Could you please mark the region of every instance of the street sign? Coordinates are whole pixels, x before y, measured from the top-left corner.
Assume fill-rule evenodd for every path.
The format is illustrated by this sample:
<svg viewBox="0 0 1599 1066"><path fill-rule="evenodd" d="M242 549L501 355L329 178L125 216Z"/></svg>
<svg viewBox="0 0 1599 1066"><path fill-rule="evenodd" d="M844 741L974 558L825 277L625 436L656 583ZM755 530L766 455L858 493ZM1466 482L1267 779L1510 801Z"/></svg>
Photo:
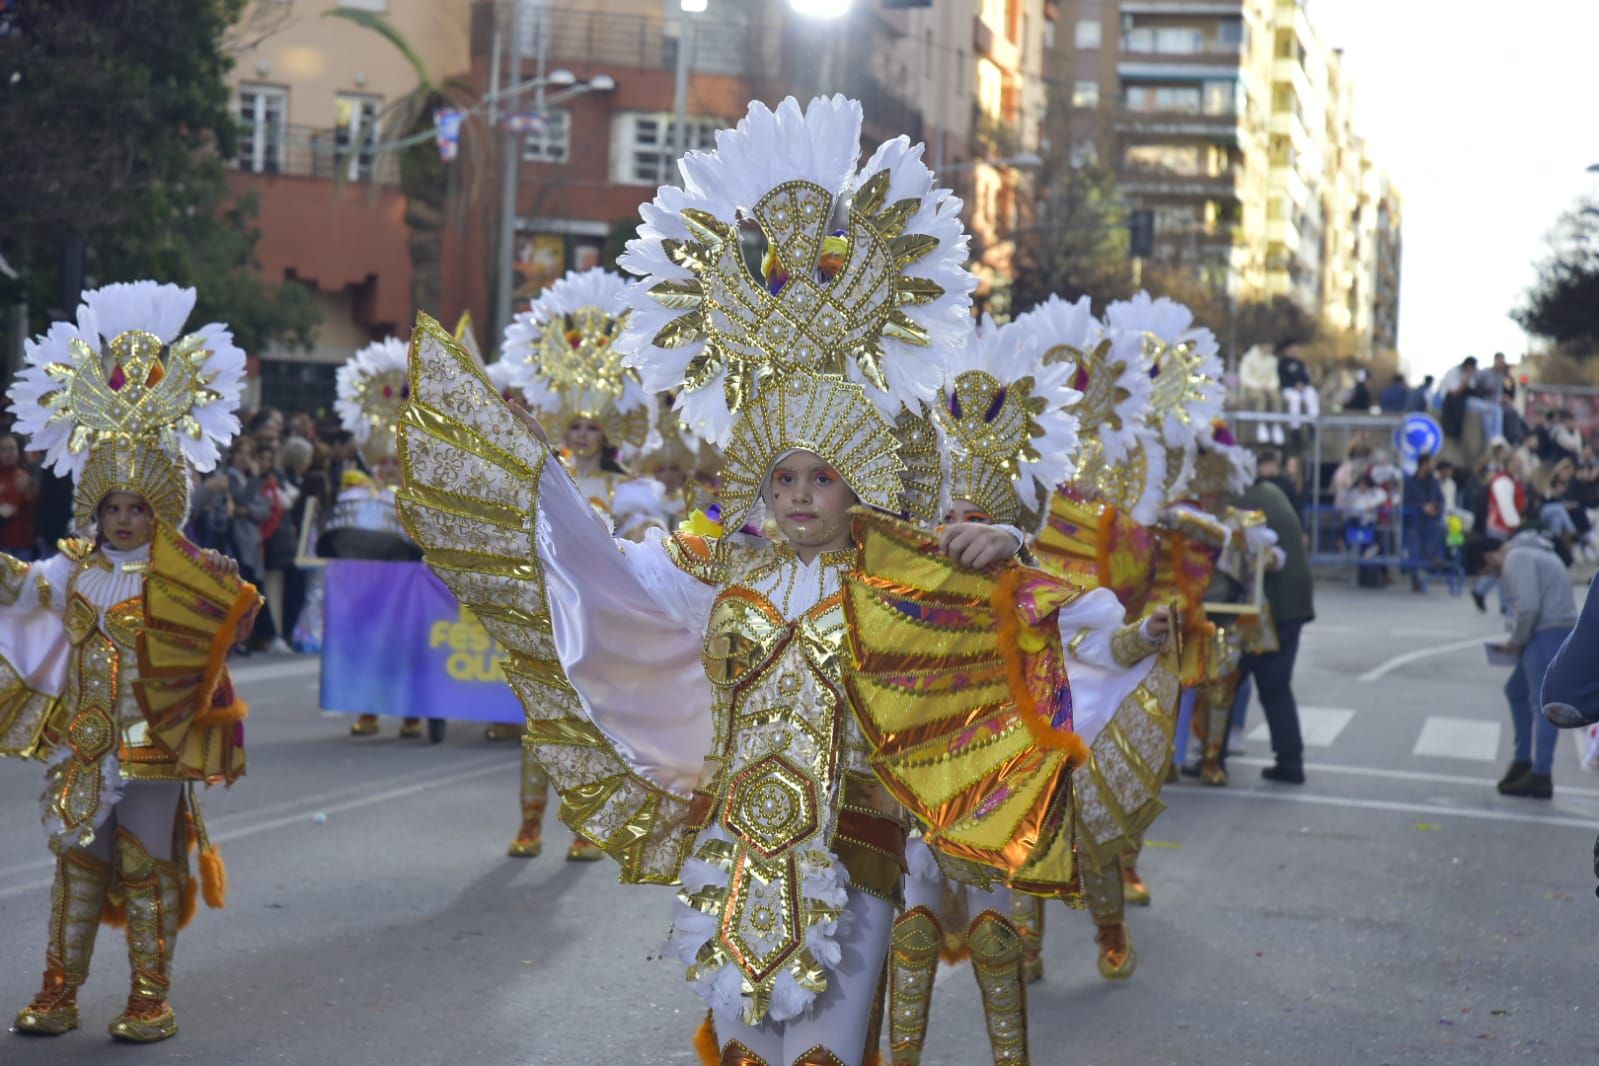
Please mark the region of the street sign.
<svg viewBox="0 0 1599 1066"><path fill-rule="evenodd" d="M1406 472L1413 472L1419 458L1438 454L1443 442L1443 433L1439 422L1427 413L1413 413L1406 416L1394 433L1394 445Z"/></svg>

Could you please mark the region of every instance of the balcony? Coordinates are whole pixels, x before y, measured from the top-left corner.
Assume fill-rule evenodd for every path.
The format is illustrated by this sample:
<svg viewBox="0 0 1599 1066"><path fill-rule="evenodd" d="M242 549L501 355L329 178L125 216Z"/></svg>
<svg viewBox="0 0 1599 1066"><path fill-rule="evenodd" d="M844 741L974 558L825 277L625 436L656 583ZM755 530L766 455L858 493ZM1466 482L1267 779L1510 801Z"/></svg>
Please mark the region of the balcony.
<svg viewBox="0 0 1599 1066"><path fill-rule="evenodd" d="M1201 15L1240 16L1243 12L1244 0L1174 0L1123 0L1119 8L1122 15L1173 15L1196 16Z"/></svg>
<svg viewBox="0 0 1599 1066"><path fill-rule="evenodd" d="M675 70L678 42L677 21L656 15L605 12L576 7L553 6L547 9L547 57L551 63L588 64L612 70ZM694 72L745 75L775 56L766 53L767 35L757 21L749 17L721 17L714 19L689 15L693 28L693 66ZM492 50L495 0L479 0L472 9L472 53L486 60ZM526 53L530 58L535 52L529 40Z"/></svg>
<svg viewBox="0 0 1599 1066"><path fill-rule="evenodd" d="M1291 253L1297 253L1301 245L1300 231L1293 221L1288 219L1270 219L1267 224L1267 239L1272 244L1281 246Z"/></svg>
<svg viewBox="0 0 1599 1066"><path fill-rule="evenodd" d="M1235 167L1222 174L1214 175L1199 174L1187 175L1164 170L1122 168L1119 177L1119 185L1124 193L1134 196L1170 198L1219 199L1242 202L1243 197L1239 188L1241 170Z"/></svg>
<svg viewBox="0 0 1599 1066"><path fill-rule="evenodd" d="M1241 116L1232 113L1216 114L1150 111L1131 111L1123 109L1116 118L1116 129L1120 134L1144 137L1194 137L1234 146L1241 143Z"/></svg>
<svg viewBox="0 0 1599 1066"><path fill-rule="evenodd" d="M337 175L347 183L399 184L399 158L394 152L372 153L341 144L337 130L290 124L262 128L258 142L247 132L241 135L241 149L231 163L232 169L269 176L281 175L331 180Z"/></svg>

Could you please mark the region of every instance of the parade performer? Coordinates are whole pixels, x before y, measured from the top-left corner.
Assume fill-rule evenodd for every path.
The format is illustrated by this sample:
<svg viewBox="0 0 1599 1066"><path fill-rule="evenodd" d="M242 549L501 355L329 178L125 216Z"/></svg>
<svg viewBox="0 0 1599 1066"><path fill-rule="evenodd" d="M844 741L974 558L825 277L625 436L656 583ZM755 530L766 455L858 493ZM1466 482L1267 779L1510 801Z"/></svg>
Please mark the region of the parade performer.
<svg viewBox="0 0 1599 1066"><path fill-rule="evenodd" d="M542 293L506 327L498 366L506 367L506 388L523 399L545 428L560 438L563 462L580 491L612 527L614 535L641 542L649 529L667 529L670 507L663 485L652 477L632 475L620 462L644 454L661 440L656 431L657 398L643 390L634 371L624 368L614 347L627 281L617 274L596 268L569 272ZM513 857L534 858L542 852L542 826L550 783L549 775L524 745L520 793L521 823L507 853ZM569 861L597 861L604 854L582 835L575 835L565 855Z"/></svg>
<svg viewBox="0 0 1599 1066"><path fill-rule="evenodd" d="M221 860L205 836L193 785L230 784L244 773L243 704L235 695L225 667L228 650L253 621L261 600L228 560L188 545L179 532L188 518L191 470L209 471L234 433L246 360L225 326L213 323L180 337L195 302L195 290L139 281L86 292L74 322L59 322L27 345L27 365L9 391L18 429L57 474L74 476L73 523L84 539L62 541L59 554L33 565L0 554L0 753L45 761L44 821L56 860L43 987L14 1023L18 1033L55 1036L78 1027L77 992L87 976L100 922L125 924L132 980L127 1007L109 1026L116 1040L151 1043L177 1034L177 1020L169 1001L176 936L193 915L197 890L187 856L198 845L205 901L220 908L226 888Z"/></svg>
<svg viewBox="0 0 1599 1066"><path fill-rule="evenodd" d="M1078 734L1090 739L1091 760L1074 778L1082 898L1095 923L1099 973L1110 980L1130 978L1137 961L1124 915L1127 902L1147 903L1149 896L1135 866L1146 829L1164 808L1158 796L1167 774L1176 703L1176 664L1169 655L1153 658L1169 623L1171 597L1157 593L1158 525L1168 478L1167 452L1152 411L1157 376L1147 333L1138 320L1116 327L1096 321L1085 298L1072 305L1056 298L1017 319L1014 329L1037 335L1036 345L1063 348L1078 366L1074 383L1084 396L1075 408L1083 427L1078 474L1050 500L1050 513L1032 548L1040 566L1085 588L1112 592L1123 614L1107 610L1100 624L1064 634L1075 704L1082 709ZM1042 978L1043 909L1036 901L1017 895L1015 917L1026 944L1028 980ZM1170 392L1169 399L1200 410L1211 399L1195 378L1189 389Z"/></svg>
<svg viewBox="0 0 1599 1066"><path fill-rule="evenodd" d="M965 351L954 360L939 413L951 457L949 521L996 521L1035 530L1046 516L1053 488L1069 479L1083 444L1076 426L1082 418L1084 441L1117 415L1099 404L1114 397L1114 388L1096 389L1091 398L1071 388L1090 374L1078 364L1088 358L1071 331L1062 331L1056 316L1067 309L1087 314L1086 300L1077 309L1058 302L997 330L986 318L975 330ZM894 1066L913 1066L920 1062L937 962L970 957L983 1003L995 1063L1027 1062L1024 943L1012 911L1031 920L1039 897L1010 892L991 872L943 859L918 839L908 845L907 911L895 923L889 1013L891 1054ZM1161 647L1167 616L1158 613L1143 625L1124 626L1124 612L1114 593L1102 587L1087 590L1059 607L1058 624L1066 649L1075 730L1088 743L1148 675L1148 658ZM1095 773L1093 760L1074 773L1074 794L1085 773Z"/></svg>
<svg viewBox="0 0 1599 1066"><path fill-rule="evenodd" d="M420 560L420 552L398 520L394 499L400 470L395 427L409 388L406 378L406 342L391 336L359 349L336 373L336 410L343 428L353 435L366 469L346 468L332 507L317 542L318 554L330 558L407 562ZM353 736L369 736L379 733L379 715L361 712L349 728ZM424 736L421 717L403 717L398 736L413 740ZM373 648L371 654L381 656L383 649Z"/></svg>
<svg viewBox="0 0 1599 1066"><path fill-rule="evenodd" d="M1281 566L1283 555L1263 513L1231 506L1229 500L1246 492L1255 480L1254 454L1237 443L1226 425L1218 421L1198 435L1193 477L1186 489L1194 501L1173 506L1173 524L1202 547L1211 569L1199 602L1192 607L1202 618L1185 679L1196 691L1192 729L1202 746L1200 777L1206 785L1223 786L1228 780L1225 764L1227 740L1243 654L1276 651L1276 637L1269 610L1259 595L1257 575Z"/></svg>
<svg viewBox="0 0 1599 1066"><path fill-rule="evenodd" d="M716 151L684 158L685 189L662 188L622 264L640 275L620 341L648 390L678 390L678 408L690 427L723 449L722 537L653 534L644 545L612 540L572 479L538 445L537 422L512 418L441 331L425 320L417 332L413 400L403 422L408 467L402 510L436 570L510 651L505 671L527 709L529 742L563 797L563 818L620 862L624 881L681 884L671 943L711 1012L698 1044L703 1062L816 1066L877 1061L874 1021L902 873L906 802L941 850L1003 869L1008 878L1059 883L1070 874L1070 847L1055 822L1078 751L1053 615L1038 613L1030 579L1008 560L1021 546L1016 532L980 524L949 525L938 540L887 514L936 519L940 446L922 406L937 396L944 354L964 329L971 287L958 208L903 137L886 143L858 170L861 107L838 97L750 110L737 129L719 134ZM933 747L972 782L954 793L926 772ZM769 245L758 273L745 266L740 231L757 226ZM745 534L759 509L770 509L779 540ZM907 656L928 685L905 689ZM945 810L927 801L943 785ZM1038 652L1019 652L1022 630Z"/></svg>

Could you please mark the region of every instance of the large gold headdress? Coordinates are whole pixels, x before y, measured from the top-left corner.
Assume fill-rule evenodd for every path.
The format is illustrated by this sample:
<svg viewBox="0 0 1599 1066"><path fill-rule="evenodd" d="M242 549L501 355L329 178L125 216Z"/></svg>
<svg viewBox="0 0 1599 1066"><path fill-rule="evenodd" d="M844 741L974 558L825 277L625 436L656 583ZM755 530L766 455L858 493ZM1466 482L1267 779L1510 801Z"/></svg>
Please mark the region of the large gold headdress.
<svg viewBox="0 0 1599 1066"><path fill-rule="evenodd" d="M975 504L993 520L1033 529L1044 515L1051 492L1071 475L1078 444L1078 419L1070 410L1082 396L1068 385L1076 369L1073 362L1038 344L1011 325L998 326L986 315L969 333L968 342L953 359L938 412L949 445L951 496Z"/></svg>
<svg viewBox="0 0 1599 1066"><path fill-rule="evenodd" d="M111 492L130 492L145 498L160 521L177 528L187 520L190 465L203 472L215 468L224 447L240 429L235 413L242 390L246 359L226 326L215 322L179 337L196 299L195 290L149 281L111 285L85 293L74 323L60 322L26 344L26 365L8 392L18 431L30 438L30 449L45 452L45 464L59 474L75 477L74 520L78 531L89 532L99 503Z"/></svg>
<svg viewBox="0 0 1599 1066"><path fill-rule="evenodd" d="M1111 304L1107 311L1107 322L1112 335L1140 337L1150 369L1152 389L1147 425L1157 433L1167 453L1165 495L1169 501L1182 495L1192 474L1197 437L1221 411L1225 398L1218 344L1210 329L1195 326L1191 309L1168 298L1154 299L1144 292L1130 300Z"/></svg>
<svg viewBox="0 0 1599 1066"><path fill-rule="evenodd" d="M929 481L936 466L936 439L924 406L935 402L948 353L964 331L974 279L964 268L966 248L957 199L938 188L921 160L922 148L901 137L885 143L858 169L861 105L837 96L814 99L805 110L791 97L773 111L756 102L735 129L719 133L715 152L692 152L681 161L685 188L664 187L642 210L643 226L619 263L645 280L627 293L630 313L616 344L651 391L676 391L682 419L697 435L726 450L723 522L736 527L754 504L771 465L782 452L798 447L820 451L865 503L888 512L929 512L930 494L906 490L907 479ZM897 434L918 439L906 453Z"/></svg>
<svg viewBox="0 0 1599 1066"><path fill-rule="evenodd" d="M369 462L395 457L397 453L396 431L400 414L409 396L410 387L407 372L408 347L405 341L390 337L363 347L336 372L336 409L343 427L353 435Z"/></svg>
<svg viewBox="0 0 1599 1066"><path fill-rule="evenodd" d="M600 268L569 272L547 289L506 327L500 359L510 366L510 384L523 390L530 405L557 440L576 419L592 420L601 426L610 445L632 455L646 444L653 428L654 403L613 346L625 309L621 298L629 284L622 276Z"/></svg>

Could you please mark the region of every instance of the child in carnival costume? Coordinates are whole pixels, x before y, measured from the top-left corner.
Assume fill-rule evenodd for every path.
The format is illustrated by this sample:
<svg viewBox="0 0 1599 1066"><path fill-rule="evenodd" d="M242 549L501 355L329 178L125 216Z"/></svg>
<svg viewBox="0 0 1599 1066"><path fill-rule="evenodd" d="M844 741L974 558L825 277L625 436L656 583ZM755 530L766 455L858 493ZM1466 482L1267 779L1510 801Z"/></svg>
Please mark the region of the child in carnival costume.
<svg viewBox="0 0 1599 1066"><path fill-rule="evenodd" d="M1072 409L1083 426L1075 476L1056 491L1032 549L1040 567L1100 596L1110 596L1100 616L1063 635L1081 736L1089 741L1091 758L1074 777L1075 832L1082 898L1095 922L1099 972L1109 980L1130 977L1137 962L1124 914L1126 899L1148 901L1135 864L1145 830L1163 808L1158 795L1166 774L1176 697L1174 667L1166 654L1156 658L1171 622L1166 600L1154 596L1157 544L1154 528L1160 518L1167 469L1165 448L1148 422L1153 380L1142 333L1110 328L1093 316L1086 298L1072 303L1053 297L1013 323L1024 343L1071 360L1081 398ZM1042 978L1043 908L1037 899L1016 895L1014 917L1026 945L1028 981Z"/></svg>
<svg viewBox="0 0 1599 1066"><path fill-rule="evenodd" d="M336 558L399 561L417 561L421 555L399 521L394 502L400 472L395 424L410 389L406 375L406 342L390 336L362 347L337 371L335 408L343 428L353 435L366 469L346 469L318 541L318 554ZM379 733L379 714L363 713L349 726L352 736L369 736ZM399 733L401 738L414 739L424 736L421 717L403 717Z"/></svg>
<svg viewBox="0 0 1599 1066"><path fill-rule="evenodd" d="M14 1022L17 1033L55 1036L78 1027L77 991L87 977L99 923L125 924L133 982L126 1008L109 1026L114 1039L133 1042L163 1041L178 1031L168 997L177 932L191 919L198 890L187 855L198 844L205 899L214 908L224 903L225 879L220 857L206 839L193 785L230 784L244 773L243 702L236 698L225 667L228 651L261 606L254 588L238 581L236 563L190 545L179 532L188 519L191 470L210 471L234 433L246 359L223 324L181 335L196 292L144 281L87 291L74 322L59 322L27 344L27 364L9 391L18 428L58 474L74 476L74 539L61 542L59 555L33 565L0 555L0 753L45 761L44 822L56 861L43 986Z"/></svg>
<svg viewBox="0 0 1599 1066"><path fill-rule="evenodd" d="M1225 761L1228 731L1238 686L1238 670L1244 653L1276 651L1276 635L1266 603L1253 601L1257 567L1269 571L1281 567L1284 556L1262 512L1233 507L1228 501L1246 491L1255 481L1254 454L1237 443L1227 425L1218 419L1196 437L1195 471L1187 490L1194 503L1177 505L1188 528L1208 527L1207 540L1221 542L1204 594L1207 627L1193 673L1195 699L1191 729L1202 746L1199 778L1207 785L1220 786L1227 784ZM1223 611L1218 605L1247 604L1255 610Z"/></svg>
<svg viewBox="0 0 1599 1066"><path fill-rule="evenodd" d="M620 537L641 542L649 529L667 529L667 503L662 485L653 478L631 474L620 462L640 455L659 441L656 431L656 398L644 391L634 371L624 367L613 345L625 308L621 301L628 284L620 275L599 268L569 272L537 297L529 309L516 315L505 331L498 366L505 367L505 389L523 400L545 428L560 439L563 463L584 496ZM520 796L521 824L507 852L513 857L534 858L542 852L542 828L550 779L528 747L523 748ZM604 854L582 835L575 835L565 855L569 861L598 861Z"/></svg>
<svg viewBox="0 0 1599 1066"><path fill-rule="evenodd" d="M402 422L408 478L401 509L435 569L510 652L505 672L528 712L527 740L563 797L562 818L620 862L624 881L679 886L672 943L710 1014L696 1043L703 1063L804 1065L877 1063L877 1011L904 859L907 802L935 845L1022 876L1064 881L1071 858L1056 824L1074 754L1058 630L1033 658L1002 654L996 631L1019 628L1018 533L974 522L949 525L938 539L890 514L936 520L940 442L925 407L937 397L945 358L964 332L971 288L957 201L935 186L916 146L895 138L859 167L860 105L838 97L751 108L738 127L682 161L685 187L660 190L622 264L641 276L619 341L649 391L673 391L687 425L724 453L720 536L651 532L643 544L617 539L545 447L536 421L510 412L441 331L424 319L415 342L413 401ZM929 745L972 778L939 812L926 799L942 783L924 779ZM757 272L745 264L739 231L756 225L770 246ZM762 508L772 513L778 540L749 535ZM906 688L905 655L931 686Z"/></svg>
<svg viewBox="0 0 1599 1066"><path fill-rule="evenodd" d="M951 457L948 521L996 521L1034 531L1047 516L1054 488L1070 478L1081 450L1079 418L1087 434L1105 413L1085 410L1085 396L1071 387L1084 377L1077 364L1082 352L1048 329L1028 329L1023 321L997 328L985 318L952 366L938 410ZM1037 896L1012 891L989 870L942 857L917 838L908 847L907 911L895 923L889 1014L891 1057L895 1066L913 1066L921 1060L936 963L970 956L982 999L995 1063L1026 1063L1025 945L1014 918L1022 900L1039 901ZM1079 738L1092 746L1095 732L1148 675L1148 657L1160 649L1167 617L1160 613L1140 625L1126 626L1122 605L1109 589L1067 586L1056 613L1061 639L1066 642L1074 728ZM1076 790L1093 763L1074 771L1072 807L1081 804Z"/></svg>

